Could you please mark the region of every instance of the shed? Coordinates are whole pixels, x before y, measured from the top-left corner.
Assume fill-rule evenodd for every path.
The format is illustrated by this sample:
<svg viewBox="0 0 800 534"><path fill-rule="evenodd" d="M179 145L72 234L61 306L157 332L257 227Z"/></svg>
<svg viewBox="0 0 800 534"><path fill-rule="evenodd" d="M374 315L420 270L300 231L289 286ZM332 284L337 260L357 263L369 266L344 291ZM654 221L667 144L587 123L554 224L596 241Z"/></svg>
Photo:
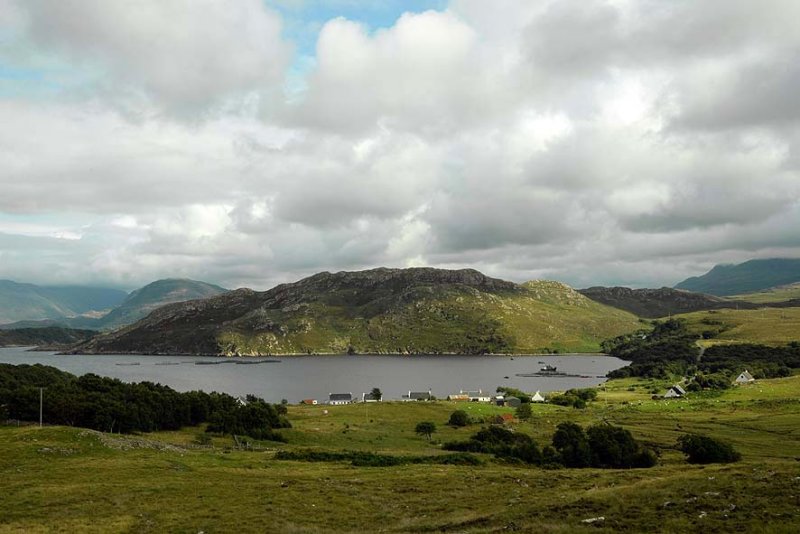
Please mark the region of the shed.
<svg viewBox="0 0 800 534"><path fill-rule="evenodd" d="M307 405L317 405L318 403L319 402L315 399L305 399L301 400L300 404Z"/></svg>
<svg viewBox="0 0 800 534"><path fill-rule="evenodd" d="M737 384L742 384L754 382L755 380L751 374L746 370L744 370L735 380L736 385Z"/></svg>
<svg viewBox="0 0 800 534"><path fill-rule="evenodd" d="M516 408L520 406L521 405L521 401L519 398L515 397L507 397L506 396L504 405L509 407Z"/></svg>

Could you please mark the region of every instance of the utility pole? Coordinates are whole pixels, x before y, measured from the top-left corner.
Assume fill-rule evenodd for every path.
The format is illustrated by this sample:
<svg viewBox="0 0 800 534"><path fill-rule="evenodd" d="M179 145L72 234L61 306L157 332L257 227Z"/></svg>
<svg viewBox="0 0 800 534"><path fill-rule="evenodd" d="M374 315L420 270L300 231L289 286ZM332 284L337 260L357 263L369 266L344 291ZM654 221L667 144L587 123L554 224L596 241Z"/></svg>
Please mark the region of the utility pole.
<svg viewBox="0 0 800 534"><path fill-rule="evenodd" d="M39 421L39 427L42 428L43 420L43 387L40 387L40 400Z"/></svg>

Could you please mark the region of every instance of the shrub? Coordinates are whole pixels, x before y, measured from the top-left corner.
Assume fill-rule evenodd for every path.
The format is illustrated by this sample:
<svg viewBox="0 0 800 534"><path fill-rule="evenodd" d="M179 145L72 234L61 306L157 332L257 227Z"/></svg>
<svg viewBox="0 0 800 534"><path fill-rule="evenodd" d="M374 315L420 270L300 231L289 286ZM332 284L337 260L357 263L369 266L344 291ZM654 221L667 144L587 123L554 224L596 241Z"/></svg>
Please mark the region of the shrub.
<svg viewBox="0 0 800 534"><path fill-rule="evenodd" d="M587 467L591 464L592 454L587 437L583 430L579 425L569 422L565 422L558 425L557 429L553 437L553 446L559 454L561 463L567 467Z"/></svg>
<svg viewBox="0 0 800 534"><path fill-rule="evenodd" d="M741 455L729 444L707 436L692 434L688 434L678 438L678 445L681 450L687 457L689 463L703 464L716 463L728 463L735 462L741 459Z"/></svg>
<svg viewBox="0 0 800 534"><path fill-rule="evenodd" d="M651 452L647 452L638 444L629 431L623 428L605 424L590 426L586 432L588 442L592 457L592 466L604 468L625 468L652 467L655 463L655 455Z"/></svg>
<svg viewBox="0 0 800 534"><path fill-rule="evenodd" d="M467 426L470 422L469 415L465 411L461 410L457 410L451 413L448 424L455 427L462 427Z"/></svg>
<svg viewBox="0 0 800 534"><path fill-rule="evenodd" d="M531 420L532 415L531 404L522 404L516 408L515 412L517 418L523 421Z"/></svg>

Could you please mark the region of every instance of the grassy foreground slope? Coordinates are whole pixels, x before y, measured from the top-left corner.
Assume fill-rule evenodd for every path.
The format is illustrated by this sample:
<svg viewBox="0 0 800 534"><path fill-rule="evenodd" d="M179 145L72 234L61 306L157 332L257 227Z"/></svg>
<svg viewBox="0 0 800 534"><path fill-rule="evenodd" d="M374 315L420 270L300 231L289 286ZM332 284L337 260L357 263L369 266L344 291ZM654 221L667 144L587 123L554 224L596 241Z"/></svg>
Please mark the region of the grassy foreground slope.
<svg viewBox="0 0 800 534"><path fill-rule="evenodd" d="M389 467L354 467L345 462L312 463L274 460L274 449L366 450L396 454L441 454L437 441L466 438L479 427L450 428L443 425L452 410L461 406L476 416L510 411L489 405L438 403L394 403L332 407L291 407L289 415L295 428L287 432L289 444L265 443L268 449L257 451L225 450L219 437L213 450L190 445L196 430L121 437L64 427L0 427L0 472L3 476L3 490L0 494L0 532L120 532L323 532L617 532L797 532L800 527L800 409L800 377L764 381L725 392L718 397L667 401L650 401L649 390L664 384L640 381L610 381L597 401L584 410L536 404L532 423L515 423L515 429L532 434L541 445L548 442L557 423L569 420L585 425L605 420L623 426L662 453L657 468L636 470L559 469L549 470L497 463L488 458L482 466L408 465ZM691 431L729 440L744 456L739 464L690 466L673 447L678 436ZM433 420L439 427L433 443L413 433L415 422ZM582 521L598 517L604 520L589 524Z"/></svg>
<svg viewBox="0 0 800 534"><path fill-rule="evenodd" d="M541 281L519 284L491 278L473 270L415 269L377 269L359 272L323 273L264 292L237 290L218 297L162 307L134 325L96 339L78 350L91 353L135 352L152 353L192 353L254 355L319 353L522 353L560 351L597 351L601 340L634 330L640 325L634 315L591 301L562 283Z"/></svg>
<svg viewBox="0 0 800 534"><path fill-rule="evenodd" d="M705 344L726 343L753 343L774 346L782 346L793 341L800 341L800 308L763 308L758 310L715 310L685 314L675 316L686 320L690 331L699 335L705 332L714 332L713 337L704 341Z"/></svg>

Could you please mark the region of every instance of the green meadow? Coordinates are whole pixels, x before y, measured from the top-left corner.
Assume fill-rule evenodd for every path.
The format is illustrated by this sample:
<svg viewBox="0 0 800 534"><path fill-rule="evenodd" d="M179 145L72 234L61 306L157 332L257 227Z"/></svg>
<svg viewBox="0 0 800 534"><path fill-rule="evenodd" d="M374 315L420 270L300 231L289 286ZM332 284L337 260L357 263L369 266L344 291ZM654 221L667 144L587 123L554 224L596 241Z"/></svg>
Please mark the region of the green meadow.
<svg viewBox="0 0 800 534"><path fill-rule="evenodd" d="M800 341L800 308L764 308L756 310L746 310L724 309L689 313L674 316L686 320L690 331L699 335L706 331L718 331L717 335L711 339L703 341L707 344L724 343L755 343L774 346L785 345L792 341Z"/></svg>
<svg viewBox="0 0 800 534"><path fill-rule="evenodd" d="M585 425L606 422L622 426L661 455L655 468L630 470L548 469L503 463L484 455L482 466L406 465L387 467L354 467L348 462L276 461L276 450L367 451L395 455L439 455L442 442L468 438L481 424L455 429L446 425L450 412L461 407L477 420L512 410L477 403L383 403L342 406L291 406L288 413L294 428L282 431L289 443L259 442L250 450L236 449L231 438L215 437L210 445L195 444L202 428L128 436L109 435L70 427L0 426L0 532L367 532L697 532L800 532L800 376L761 381L712 395L702 394L671 401L650 398L669 383L631 379L610 381L600 389L599 398L584 410L548 405L534 405L532 421L512 423L513 429L533 435L541 447L549 443L557 423L570 420ZM729 441L744 456L739 463L707 466L688 465L674 443L686 432L698 432ZM431 441L413 431L419 421L433 421L438 428Z"/></svg>

